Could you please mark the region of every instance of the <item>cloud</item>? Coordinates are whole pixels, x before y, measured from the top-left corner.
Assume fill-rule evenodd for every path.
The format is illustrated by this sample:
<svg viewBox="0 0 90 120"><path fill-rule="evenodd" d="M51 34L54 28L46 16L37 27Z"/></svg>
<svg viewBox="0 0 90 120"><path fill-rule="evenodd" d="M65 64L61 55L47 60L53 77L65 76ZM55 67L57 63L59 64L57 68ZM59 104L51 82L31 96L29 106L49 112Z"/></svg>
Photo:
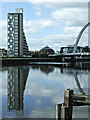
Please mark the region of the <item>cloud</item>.
<svg viewBox="0 0 90 120"><path fill-rule="evenodd" d="M59 51L60 46L66 46L70 44L74 44L77 37L79 33L82 28L88 21L88 11L85 7L85 9L79 8L75 8L68 6L68 8L58 9L60 10L55 10L51 12L51 17L49 18L42 18L34 20L26 21L24 23L25 32L28 38L28 43L30 44L30 48L33 49L34 49L34 46L37 49L39 49L48 44L49 45L54 49L58 49ZM88 36L86 32L85 32L83 36L81 41L81 45L87 45L88 43ZM52 29L54 29L55 32L56 27L57 29L60 28L62 29L60 32L61 33L52 33ZM28 37L33 34L38 34L38 37ZM47 33L47 29L48 30L50 31L48 35ZM86 39L87 42L85 43L86 42L82 39ZM43 35L43 33L46 33L46 35ZM64 26L63 29L62 28L62 26ZM35 44L36 42L36 46ZM81 17L78 17L79 16Z"/></svg>
<svg viewBox="0 0 90 120"><path fill-rule="evenodd" d="M68 26L74 26L72 27L77 26L82 26L88 22L88 10L87 9L83 9L77 8L78 9L74 8L66 8L59 10L54 10L56 11L52 12L52 15L51 15L53 19L57 20L55 21L62 23L60 24L64 24Z"/></svg>
<svg viewBox="0 0 90 120"><path fill-rule="evenodd" d="M46 0L41 1L43 0L36 0L38 1L32 0L30 0L28 1L36 5L42 5L49 8L86 8L88 5L89 0L88 2L88 0L84 1L86 0L78 0L80 1L76 0L75 1L71 0L48 0L50 1Z"/></svg>
<svg viewBox="0 0 90 120"><path fill-rule="evenodd" d="M38 16L42 16L41 12L36 12L35 14Z"/></svg>
<svg viewBox="0 0 90 120"><path fill-rule="evenodd" d="M43 32L42 30L48 29L56 27L58 27L58 24L60 24L51 19L45 18L39 18L41 19L34 20L30 20L28 21L24 20L24 26L26 34L35 34Z"/></svg>
<svg viewBox="0 0 90 120"><path fill-rule="evenodd" d="M5 20L0 20L1 25L0 26L0 34L1 32L0 37L0 46L4 47L2 48L6 47L7 43L7 21Z"/></svg>
<svg viewBox="0 0 90 120"><path fill-rule="evenodd" d="M60 47L64 46L73 45L74 44L79 33L82 28L83 27L65 27L62 32L61 32L58 34L49 34L49 35L37 38L29 38L28 42L30 45L30 49L34 49L34 47L37 49L41 49L43 47L47 45L54 49L54 50L57 49L55 50L60 50ZM88 45L88 32L86 31L81 38L79 42L79 45L82 46ZM36 43L37 46L35 46Z"/></svg>

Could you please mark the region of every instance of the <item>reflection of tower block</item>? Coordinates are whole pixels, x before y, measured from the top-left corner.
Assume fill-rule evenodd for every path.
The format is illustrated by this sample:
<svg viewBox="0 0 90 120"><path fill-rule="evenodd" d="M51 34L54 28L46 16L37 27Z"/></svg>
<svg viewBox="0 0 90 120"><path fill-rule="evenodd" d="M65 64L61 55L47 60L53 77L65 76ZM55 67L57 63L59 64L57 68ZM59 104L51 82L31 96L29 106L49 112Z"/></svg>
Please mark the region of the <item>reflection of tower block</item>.
<svg viewBox="0 0 90 120"><path fill-rule="evenodd" d="M13 90L15 90L14 79L14 74L13 69L10 69L8 72L8 109L10 110L14 109L15 102L15 98L14 100L15 96L14 97L15 93L14 95L15 91Z"/></svg>
<svg viewBox="0 0 90 120"><path fill-rule="evenodd" d="M8 72L8 108L9 110L13 110L14 109L19 110L23 109L23 90L21 94L20 90L21 92L21 87L22 85L21 80L20 69L18 68L10 68Z"/></svg>
<svg viewBox="0 0 90 120"><path fill-rule="evenodd" d="M12 67L14 68L9 68L8 73L8 109L11 110L16 110L17 115L20 115L22 111L22 115L23 113L23 96L25 87L28 74L29 69L25 68L24 70L22 67L18 68L16 67Z"/></svg>

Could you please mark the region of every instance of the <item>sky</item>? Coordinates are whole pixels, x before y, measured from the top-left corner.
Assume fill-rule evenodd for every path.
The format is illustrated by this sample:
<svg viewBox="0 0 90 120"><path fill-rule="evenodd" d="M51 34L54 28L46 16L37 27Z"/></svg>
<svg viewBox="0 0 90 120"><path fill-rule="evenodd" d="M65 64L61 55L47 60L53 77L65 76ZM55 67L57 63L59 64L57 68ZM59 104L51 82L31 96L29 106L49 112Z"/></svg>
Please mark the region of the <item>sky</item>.
<svg viewBox="0 0 90 120"><path fill-rule="evenodd" d="M52 48L56 51L59 51L61 46L62 47L65 46L72 45L74 44L79 33L82 28L88 21L88 2L47 2L47 0L43 2L37 2L30 0L27 1L29 2L2 2L1 6L2 8L2 16L0 20L1 25L0 26L1 35L0 38L1 42L0 43L0 48L6 48L7 50L7 14L15 12L16 8L23 8L24 12L23 14L24 18L24 23L23 21L24 26L24 30L29 48L29 50L39 50L46 46L47 45ZM79 45L82 46L87 46L88 44L88 29L86 29L80 40Z"/></svg>

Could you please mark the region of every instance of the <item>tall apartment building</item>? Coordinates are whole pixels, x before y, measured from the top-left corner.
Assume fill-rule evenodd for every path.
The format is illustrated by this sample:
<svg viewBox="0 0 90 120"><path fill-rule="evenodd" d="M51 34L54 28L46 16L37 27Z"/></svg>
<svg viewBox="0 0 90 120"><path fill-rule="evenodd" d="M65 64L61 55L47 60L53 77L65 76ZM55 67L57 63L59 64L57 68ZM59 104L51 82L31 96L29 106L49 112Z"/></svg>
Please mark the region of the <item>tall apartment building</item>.
<svg viewBox="0 0 90 120"><path fill-rule="evenodd" d="M27 55L29 54L29 51L26 39L25 34L23 30L23 10L21 7L20 9L16 9L16 13L8 13L8 55L12 57L13 55L15 57Z"/></svg>

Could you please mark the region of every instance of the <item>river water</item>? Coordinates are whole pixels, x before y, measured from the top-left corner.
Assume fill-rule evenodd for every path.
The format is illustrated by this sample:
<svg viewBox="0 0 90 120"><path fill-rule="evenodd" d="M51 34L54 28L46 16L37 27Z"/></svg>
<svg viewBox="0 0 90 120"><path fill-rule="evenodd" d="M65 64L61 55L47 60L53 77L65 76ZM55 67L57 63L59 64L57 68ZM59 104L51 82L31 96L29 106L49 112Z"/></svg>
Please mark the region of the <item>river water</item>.
<svg viewBox="0 0 90 120"><path fill-rule="evenodd" d="M59 65L37 65L17 66L6 66L2 68L2 71L0 71L0 75L2 75L2 117L5 118L55 118L56 116L56 105L59 104L63 103L64 99L64 90L67 89L74 89L74 93L77 94L84 94L88 95L88 74L90 70L88 69L89 64L84 65L80 63L78 66L78 67L75 68L75 66L71 67L67 64L64 66L63 64L62 66L58 64ZM88 118L88 106L77 106L73 108L73 118ZM85 65L85 70L84 68Z"/></svg>

